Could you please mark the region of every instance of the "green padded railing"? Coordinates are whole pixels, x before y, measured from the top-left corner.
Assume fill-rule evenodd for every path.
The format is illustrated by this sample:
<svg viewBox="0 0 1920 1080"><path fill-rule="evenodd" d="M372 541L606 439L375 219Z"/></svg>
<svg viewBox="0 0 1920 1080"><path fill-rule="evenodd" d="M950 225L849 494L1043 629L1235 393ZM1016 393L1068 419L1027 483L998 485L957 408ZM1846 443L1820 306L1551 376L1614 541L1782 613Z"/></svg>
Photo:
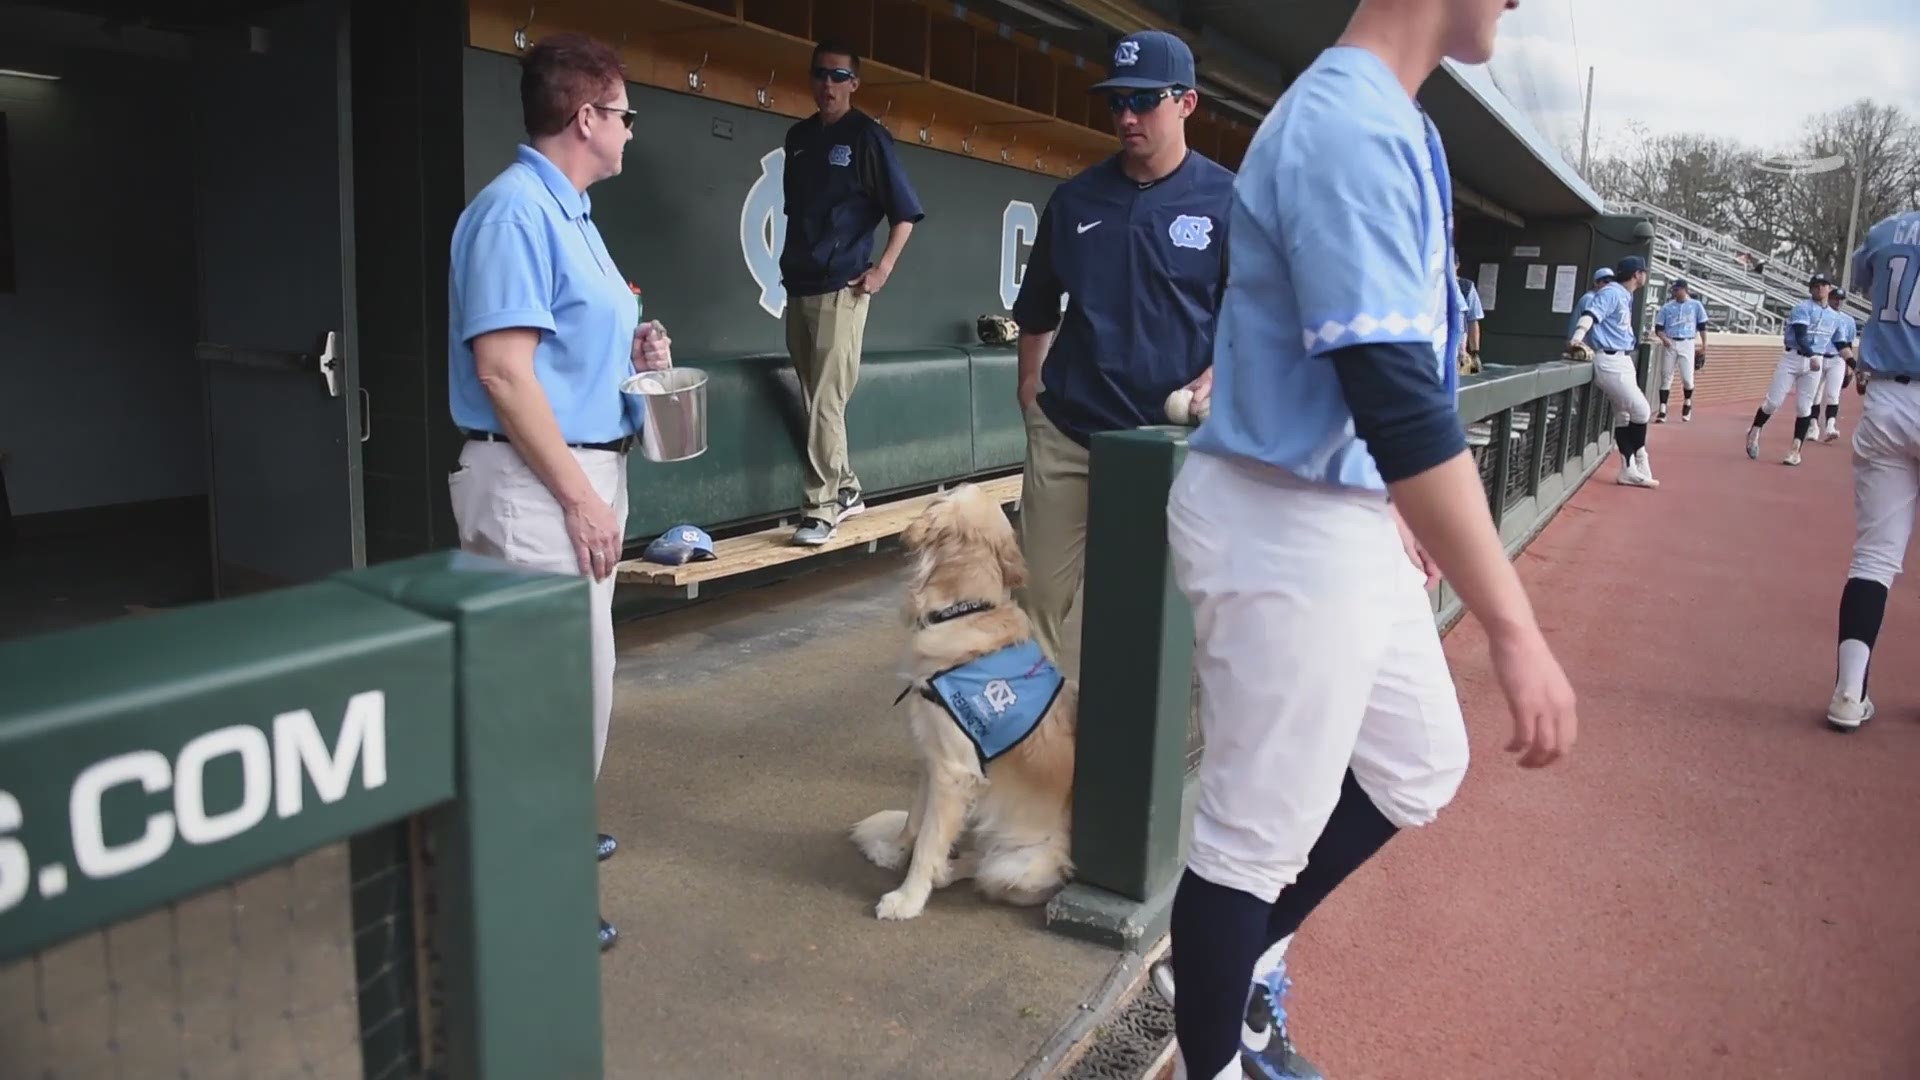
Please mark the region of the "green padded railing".
<svg viewBox="0 0 1920 1080"><path fill-rule="evenodd" d="M536 574L465 554L433 554L289 589L0 644L0 999L0 1075L28 1076L98 1058L105 1075L154 1075L171 1056L196 1075L221 1057L249 1054L245 1075L312 1074L309 1004L319 997L352 1001L361 1076L599 1077L602 1063L592 824L588 607L585 579ZM290 868L344 841L349 882ZM304 985L344 950L347 984L318 991ZM350 932L319 936L304 914L351 925ZM283 890L264 914L263 875Z"/></svg>
<svg viewBox="0 0 1920 1080"><path fill-rule="evenodd" d="M1163 933L1181 866L1190 770L1201 751L1194 714L1192 613L1174 583L1167 547L1165 509L1170 488L1186 453L1186 428L1154 427L1096 435L1092 440L1081 657L1083 730L1091 734L1077 745L1072 845L1077 879L1048 905L1048 924L1062 933L1133 949ZM1511 556L1531 537L1598 463L1610 434L1609 406L1591 383L1592 365L1556 362L1529 368L1492 370L1464 381L1458 404L1496 521ZM1435 593L1436 618L1445 626L1458 616L1460 604L1443 584Z"/></svg>

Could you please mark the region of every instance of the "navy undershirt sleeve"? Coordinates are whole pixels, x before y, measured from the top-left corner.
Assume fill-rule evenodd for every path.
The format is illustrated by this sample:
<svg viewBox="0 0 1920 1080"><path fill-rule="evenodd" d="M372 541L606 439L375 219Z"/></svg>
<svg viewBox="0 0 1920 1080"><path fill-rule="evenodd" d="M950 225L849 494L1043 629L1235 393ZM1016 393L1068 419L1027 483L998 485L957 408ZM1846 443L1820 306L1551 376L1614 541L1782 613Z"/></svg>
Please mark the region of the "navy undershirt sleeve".
<svg viewBox="0 0 1920 1080"><path fill-rule="evenodd" d="M1789 325L1789 332L1794 345L1795 351L1803 355L1811 355L1811 350L1807 338L1809 327L1805 324L1795 324Z"/></svg>
<svg viewBox="0 0 1920 1080"><path fill-rule="evenodd" d="M1434 349L1425 343L1374 343L1347 347L1329 352L1358 436L1364 440L1384 481L1392 483L1414 476L1457 456L1467 445L1457 409L1435 370Z"/></svg>

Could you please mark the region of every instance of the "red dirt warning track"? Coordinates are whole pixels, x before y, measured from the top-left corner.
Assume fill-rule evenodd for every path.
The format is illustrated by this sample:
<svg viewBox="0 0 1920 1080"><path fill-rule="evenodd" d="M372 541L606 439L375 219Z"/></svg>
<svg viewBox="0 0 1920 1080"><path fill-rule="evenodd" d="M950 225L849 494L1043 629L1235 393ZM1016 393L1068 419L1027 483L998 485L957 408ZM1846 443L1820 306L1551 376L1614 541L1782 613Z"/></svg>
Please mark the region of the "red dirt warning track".
<svg viewBox="0 0 1920 1080"><path fill-rule="evenodd" d="M1521 771L1501 749L1509 726L1479 625L1469 616L1445 640L1472 732L1475 763L1457 800L1434 826L1398 837L1306 923L1293 949L1293 1026L1301 1048L1334 1078L1652 1077L1920 1078L1920 663L1920 604L1911 570L1895 584L1871 678L1878 718L1851 736L1826 730L1823 718L1833 676L1837 606L1852 541L1849 440L1860 399L1848 389L1841 442L1809 447L1799 469L1781 466L1792 423L1784 414L1768 426L1757 463L1741 449L1751 405L1714 406L1650 431L1657 492L1616 486L1617 456L1606 462L1517 563L1580 701L1581 739L1573 757L1548 771Z"/></svg>

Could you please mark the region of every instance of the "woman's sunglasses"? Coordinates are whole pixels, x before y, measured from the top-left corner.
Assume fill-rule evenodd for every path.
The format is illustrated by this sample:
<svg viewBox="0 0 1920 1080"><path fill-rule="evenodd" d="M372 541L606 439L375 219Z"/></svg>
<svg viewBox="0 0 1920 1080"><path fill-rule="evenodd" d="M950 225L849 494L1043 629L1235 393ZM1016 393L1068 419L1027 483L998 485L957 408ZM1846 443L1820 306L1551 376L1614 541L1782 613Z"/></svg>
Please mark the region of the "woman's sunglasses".
<svg viewBox="0 0 1920 1080"><path fill-rule="evenodd" d="M836 84L848 82L856 76L851 69L839 67L831 68L817 66L810 69L811 78L816 81L825 81L829 80Z"/></svg>
<svg viewBox="0 0 1920 1080"><path fill-rule="evenodd" d="M595 103L592 107L604 111L614 113L620 117L622 123L630 131L637 114L637 110L630 108L622 109L617 107Z"/></svg>

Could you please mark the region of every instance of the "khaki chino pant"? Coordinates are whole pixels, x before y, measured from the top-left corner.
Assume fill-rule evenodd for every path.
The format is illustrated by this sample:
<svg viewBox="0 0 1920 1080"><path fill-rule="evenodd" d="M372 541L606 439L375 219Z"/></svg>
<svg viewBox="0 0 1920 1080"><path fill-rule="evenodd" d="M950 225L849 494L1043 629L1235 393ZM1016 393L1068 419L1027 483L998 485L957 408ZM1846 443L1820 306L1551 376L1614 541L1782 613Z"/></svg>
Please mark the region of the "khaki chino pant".
<svg viewBox="0 0 1920 1080"><path fill-rule="evenodd" d="M1020 541L1030 580L1019 598L1044 649L1067 676L1077 678L1079 663L1078 620L1070 627L1084 573L1088 497L1089 451L1058 430L1036 404L1024 409L1027 447L1020 512Z"/></svg>
<svg viewBox="0 0 1920 1080"><path fill-rule="evenodd" d="M564 512L544 483L510 443L468 441L463 448L458 467L449 477L450 496L462 550L557 574L582 576L573 542L566 529ZM591 623L587 630L591 647L593 760L596 779L603 759L612 710L615 655L611 611L616 577L611 573L604 581L589 581ZM625 455L608 450L576 450L572 451L596 492L609 504L623 534L628 514L628 478Z"/></svg>
<svg viewBox="0 0 1920 1080"><path fill-rule="evenodd" d="M785 312L788 351L797 375L807 418L804 514L837 524L840 511L837 494L844 488L860 491L860 484L850 465L844 414L857 382L870 295L844 288L834 293L790 298Z"/></svg>

